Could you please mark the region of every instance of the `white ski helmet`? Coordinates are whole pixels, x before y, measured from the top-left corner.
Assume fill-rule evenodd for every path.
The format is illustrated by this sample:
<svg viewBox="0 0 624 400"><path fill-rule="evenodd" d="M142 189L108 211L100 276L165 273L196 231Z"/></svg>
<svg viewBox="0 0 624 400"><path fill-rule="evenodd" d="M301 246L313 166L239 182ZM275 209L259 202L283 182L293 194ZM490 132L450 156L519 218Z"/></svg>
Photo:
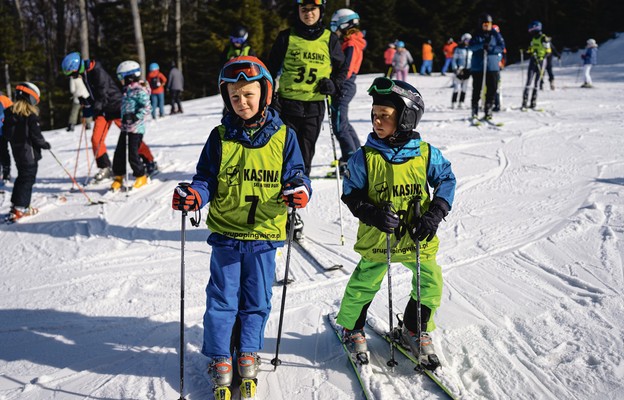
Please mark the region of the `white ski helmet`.
<svg viewBox="0 0 624 400"><path fill-rule="evenodd" d="M359 26L360 18L358 14L350 9L344 8L336 11L333 15L331 19L330 25L330 29L333 33L340 29L341 32L345 32L350 29Z"/></svg>
<svg viewBox="0 0 624 400"><path fill-rule="evenodd" d="M16 86L16 99L24 100L34 106L39 103L40 99L40 91L38 87L34 84L30 82L22 82Z"/></svg>
<svg viewBox="0 0 624 400"><path fill-rule="evenodd" d="M119 64L116 71L118 79L121 81L125 79L135 81L133 80L138 80L141 74L141 69L139 63L131 60L127 60Z"/></svg>
<svg viewBox="0 0 624 400"><path fill-rule="evenodd" d="M461 37L461 41L464 42L470 41L472 39L472 35L469 33L464 33Z"/></svg>
<svg viewBox="0 0 624 400"><path fill-rule="evenodd" d="M595 39L591 38L589 39L588 39L586 43L587 45L587 47L597 47L597 43L596 43Z"/></svg>

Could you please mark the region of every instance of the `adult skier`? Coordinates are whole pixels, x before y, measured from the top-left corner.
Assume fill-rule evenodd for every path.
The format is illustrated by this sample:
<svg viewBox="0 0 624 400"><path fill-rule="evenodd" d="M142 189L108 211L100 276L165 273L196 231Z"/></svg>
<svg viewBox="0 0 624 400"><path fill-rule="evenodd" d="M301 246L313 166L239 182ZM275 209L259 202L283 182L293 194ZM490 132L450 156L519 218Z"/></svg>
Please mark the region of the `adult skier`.
<svg viewBox="0 0 624 400"><path fill-rule="evenodd" d="M550 42L549 37L542 33L542 23L539 21L532 21L528 27L528 32L532 37L527 52L530 57L528 68L527 79L523 94L522 109L525 110L529 107L535 109L540 82L543 78L546 67L546 56L551 53ZM529 93L532 85L533 87L530 102L529 104Z"/></svg>
<svg viewBox="0 0 624 400"><path fill-rule="evenodd" d="M500 33L493 30L493 21L491 15L487 14L482 14L479 19L479 28L475 33L470 41L469 48L473 53L471 63L471 74L473 78L472 107L472 116L473 120L478 118L479 106L482 90L486 90L484 109L486 119L491 120L499 78L500 70L499 62L500 58L499 54L503 52L505 45L504 40ZM482 86L485 80L485 87Z"/></svg>

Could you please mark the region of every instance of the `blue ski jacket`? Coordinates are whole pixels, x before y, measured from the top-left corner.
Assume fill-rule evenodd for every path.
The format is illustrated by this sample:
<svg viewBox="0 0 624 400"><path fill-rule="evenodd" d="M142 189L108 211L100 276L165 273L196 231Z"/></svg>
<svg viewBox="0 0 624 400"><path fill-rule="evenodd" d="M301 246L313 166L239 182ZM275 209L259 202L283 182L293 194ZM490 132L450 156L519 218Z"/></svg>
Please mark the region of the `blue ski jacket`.
<svg viewBox="0 0 624 400"><path fill-rule="evenodd" d="M451 164L442 154L439 149L429 144L430 150L430 156L427 174L427 180L430 187L434 188L434 194L432 198L440 198L446 201L451 209L453 204L456 184L456 179L451 168ZM422 140L419 135L411 140L405 145L401 147L390 147L383 141L377 138L371 133L368 137L365 146L380 151L386 160L393 163L402 163L412 158L420 156L420 145ZM348 196L351 192L360 190L366 187L368 178L367 177L365 156L362 149L358 149L348 161L349 176L346 176L343 182L343 190L344 196Z"/></svg>
<svg viewBox="0 0 624 400"><path fill-rule="evenodd" d="M484 65L484 51L486 52L487 62L486 71L500 71L500 67L499 62L502 54L505 48L505 43L503 38L499 32L493 31L482 31L474 35L472 39L470 40L468 48L472 51L471 72L479 72L483 73ZM487 50L483 49L487 44Z"/></svg>

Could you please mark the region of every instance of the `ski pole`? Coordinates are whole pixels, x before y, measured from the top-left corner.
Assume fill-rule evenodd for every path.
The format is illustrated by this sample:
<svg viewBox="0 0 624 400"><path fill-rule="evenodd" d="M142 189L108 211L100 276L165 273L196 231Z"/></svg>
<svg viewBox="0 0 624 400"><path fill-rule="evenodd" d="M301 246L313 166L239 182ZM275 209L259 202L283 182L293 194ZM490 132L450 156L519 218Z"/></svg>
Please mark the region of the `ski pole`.
<svg viewBox="0 0 624 400"><path fill-rule="evenodd" d="M521 86L525 85L524 76L524 69L523 65L524 61L524 50L522 49L520 49L520 59L521 77Z"/></svg>
<svg viewBox="0 0 624 400"><path fill-rule="evenodd" d="M343 220L341 202L341 190L340 171L339 160L338 160L335 142L335 136L333 128L332 119L332 113L329 100L329 96L325 96L325 101L328 112L329 126L332 145L335 165L336 178L337 187L338 203L340 223L340 237L341 245L344 245L345 243L343 224Z"/></svg>
<svg viewBox="0 0 624 400"><path fill-rule="evenodd" d="M417 304L417 332L416 332L419 343L418 350L417 359L420 365L420 355L422 354L421 349L422 344L421 339L422 329L421 300L421 274L420 251L420 243L418 239L415 240L416 254L415 256L416 260L416 268ZM420 217L420 199L418 196L415 200L415 204L414 215Z"/></svg>
<svg viewBox="0 0 624 400"><path fill-rule="evenodd" d="M73 182L76 186L87 199L90 204L99 204L96 202L92 201L85 191L76 181L76 180L62 163L52 151L51 149L47 149L56 161L63 169Z"/></svg>
<svg viewBox="0 0 624 400"><path fill-rule="evenodd" d="M125 159L126 163L126 197L129 197L130 186L129 181L129 171L130 167L129 162L129 133L125 132L126 148L126 155ZM124 134L123 132L120 134Z"/></svg>
<svg viewBox="0 0 624 400"><path fill-rule="evenodd" d="M487 91L485 86L486 86L487 61L487 52L484 48L483 51L483 72L482 83L480 93L480 98L483 104L482 103L484 111L486 108L485 102L486 94Z"/></svg>
<svg viewBox="0 0 624 400"><path fill-rule="evenodd" d="M180 352L179 356L180 366L180 382L179 386L180 396L180 400L186 399L184 397L184 310L185 276L185 259L184 255L186 223L187 211L182 211L181 226L181 272L180 303Z"/></svg>
<svg viewBox="0 0 624 400"><path fill-rule="evenodd" d="M274 372L280 364L281 366L281 361L279 358L279 350L281 339L284 312L289 273L289 268L294 230L295 224L296 208L293 208L290 216L290 220L287 243L287 255L284 276L284 280L280 314L278 328L278 334L276 344L276 356L271 360L271 364L274 365Z"/></svg>
<svg viewBox="0 0 624 400"><path fill-rule="evenodd" d="M389 320L390 334L392 338L392 335L394 330L393 323L393 304L392 300L393 298L392 294L391 267L391 234L387 232L386 236L387 258L387 265L388 269L387 273L388 289L389 311ZM395 359L395 351L393 343L390 343L390 359L387 363L393 373L394 367L398 364ZM391 205L389 204L385 207L387 211L391 211Z"/></svg>
<svg viewBox="0 0 624 400"><path fill-rule="evenodd" d="M85 133L85 127L84 120L83 120L81 132L78 145L75 163L74 174L73 176L75 181L77 173L78 164L79 160L79 155L81 150L82 140ZM72 192L74 189L74 185L72 182Z"/></svg>

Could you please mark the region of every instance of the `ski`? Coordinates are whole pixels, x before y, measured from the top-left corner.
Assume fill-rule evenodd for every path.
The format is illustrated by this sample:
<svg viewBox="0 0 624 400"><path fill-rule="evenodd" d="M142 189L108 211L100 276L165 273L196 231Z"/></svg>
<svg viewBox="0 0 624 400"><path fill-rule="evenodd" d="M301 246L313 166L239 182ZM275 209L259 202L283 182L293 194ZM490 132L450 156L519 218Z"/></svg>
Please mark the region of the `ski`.
<svg viewBox="0 0 624 400"><path fill-rule="evenodd" d="M240 396L241 400L254 400L256 397L257 379L243 379L239 387L240 389Z"/></svg>
<svg viewBox="0 0 624 400"><path fill-rule="evenodd" d="M9 225L17 223L23 223L31 220L31 218L57 206L67 203L67 198L63 195L54 195L53 197L54 201L50 202L47 196L43 197L34 202L35 206L33 206L34 210L34 213L22 216L21 218L14 220L10 218L10 212L1 217L5 224Z"/></svg>
<svg viewBox="0 0 624 400"><path fill-rule="evenodd" d="M365 399L370 400L374 398L370 390L365 383L363 377L363 370L370 368L369 363L369 358L368 353L351 353L343 340L341 327L337 324L335 319L336 317L335 313L331 313L327 315L327 321L339 340L346 355L356 375L358 382L360 385Z"/></svg>
<svg viewBox="0 0 624 400"><path fill-rule="evenodd" d="M298 248L305 254L307 258L311 260L318 265L325 271L330 271L337 270L343 268L343 264L332 264L331 260L327 260L321 261L320 257L314 254L314 251L311 249L309 244L306 244L305 240L294 240L293 243L295 243Z"/></svg>
<svg viewBox="0 0 624 400"><path fill-rule="evenodd" d="M480 119L476 117L472 117L470 120L470 125L473 126L477 127L482 125L482 123Z"/></svg>
<svg viewBox="0 0 624 400"><path fill-rule="evenodd" d="M367 318L367 324L373 332L381 337L393 346L408 359L415 364L416 371L425 375L439 387L449 398L454 400L460 398L460 390L450 377L445 374L442 367L438 367L435 371L431 371L423 367L420 363L414 356L409 348L405 347L404 343L399 339L401 336L400 331L402 324L402 320L397 316L399 320L399 327L395 327L393 333L388 333L374 317Z"/></svg>
<svg viewBox="0 0 624 400"><path fill-rule="evenodd" d="M484 118L479 121L481 121L492 126L496 127L500 127L504 126L504 123L500 122L495 122L491 119L488 119Z"/></svg>
<svg viewBox="0 0 624 400"><path fill-rule="evenodd" d="M525 112L533 111L536 112L542 112L546 111L542 108L534 108L526 107L522 107L521 106L520 111Z"/></svg>
<svg viewBox="0 0 624 400"><path fill-rule="evenodd" d="M215 400L231 400L232 398L232 394L230 390L229 386L219 386L214 388L213 393Z"/></svg>

